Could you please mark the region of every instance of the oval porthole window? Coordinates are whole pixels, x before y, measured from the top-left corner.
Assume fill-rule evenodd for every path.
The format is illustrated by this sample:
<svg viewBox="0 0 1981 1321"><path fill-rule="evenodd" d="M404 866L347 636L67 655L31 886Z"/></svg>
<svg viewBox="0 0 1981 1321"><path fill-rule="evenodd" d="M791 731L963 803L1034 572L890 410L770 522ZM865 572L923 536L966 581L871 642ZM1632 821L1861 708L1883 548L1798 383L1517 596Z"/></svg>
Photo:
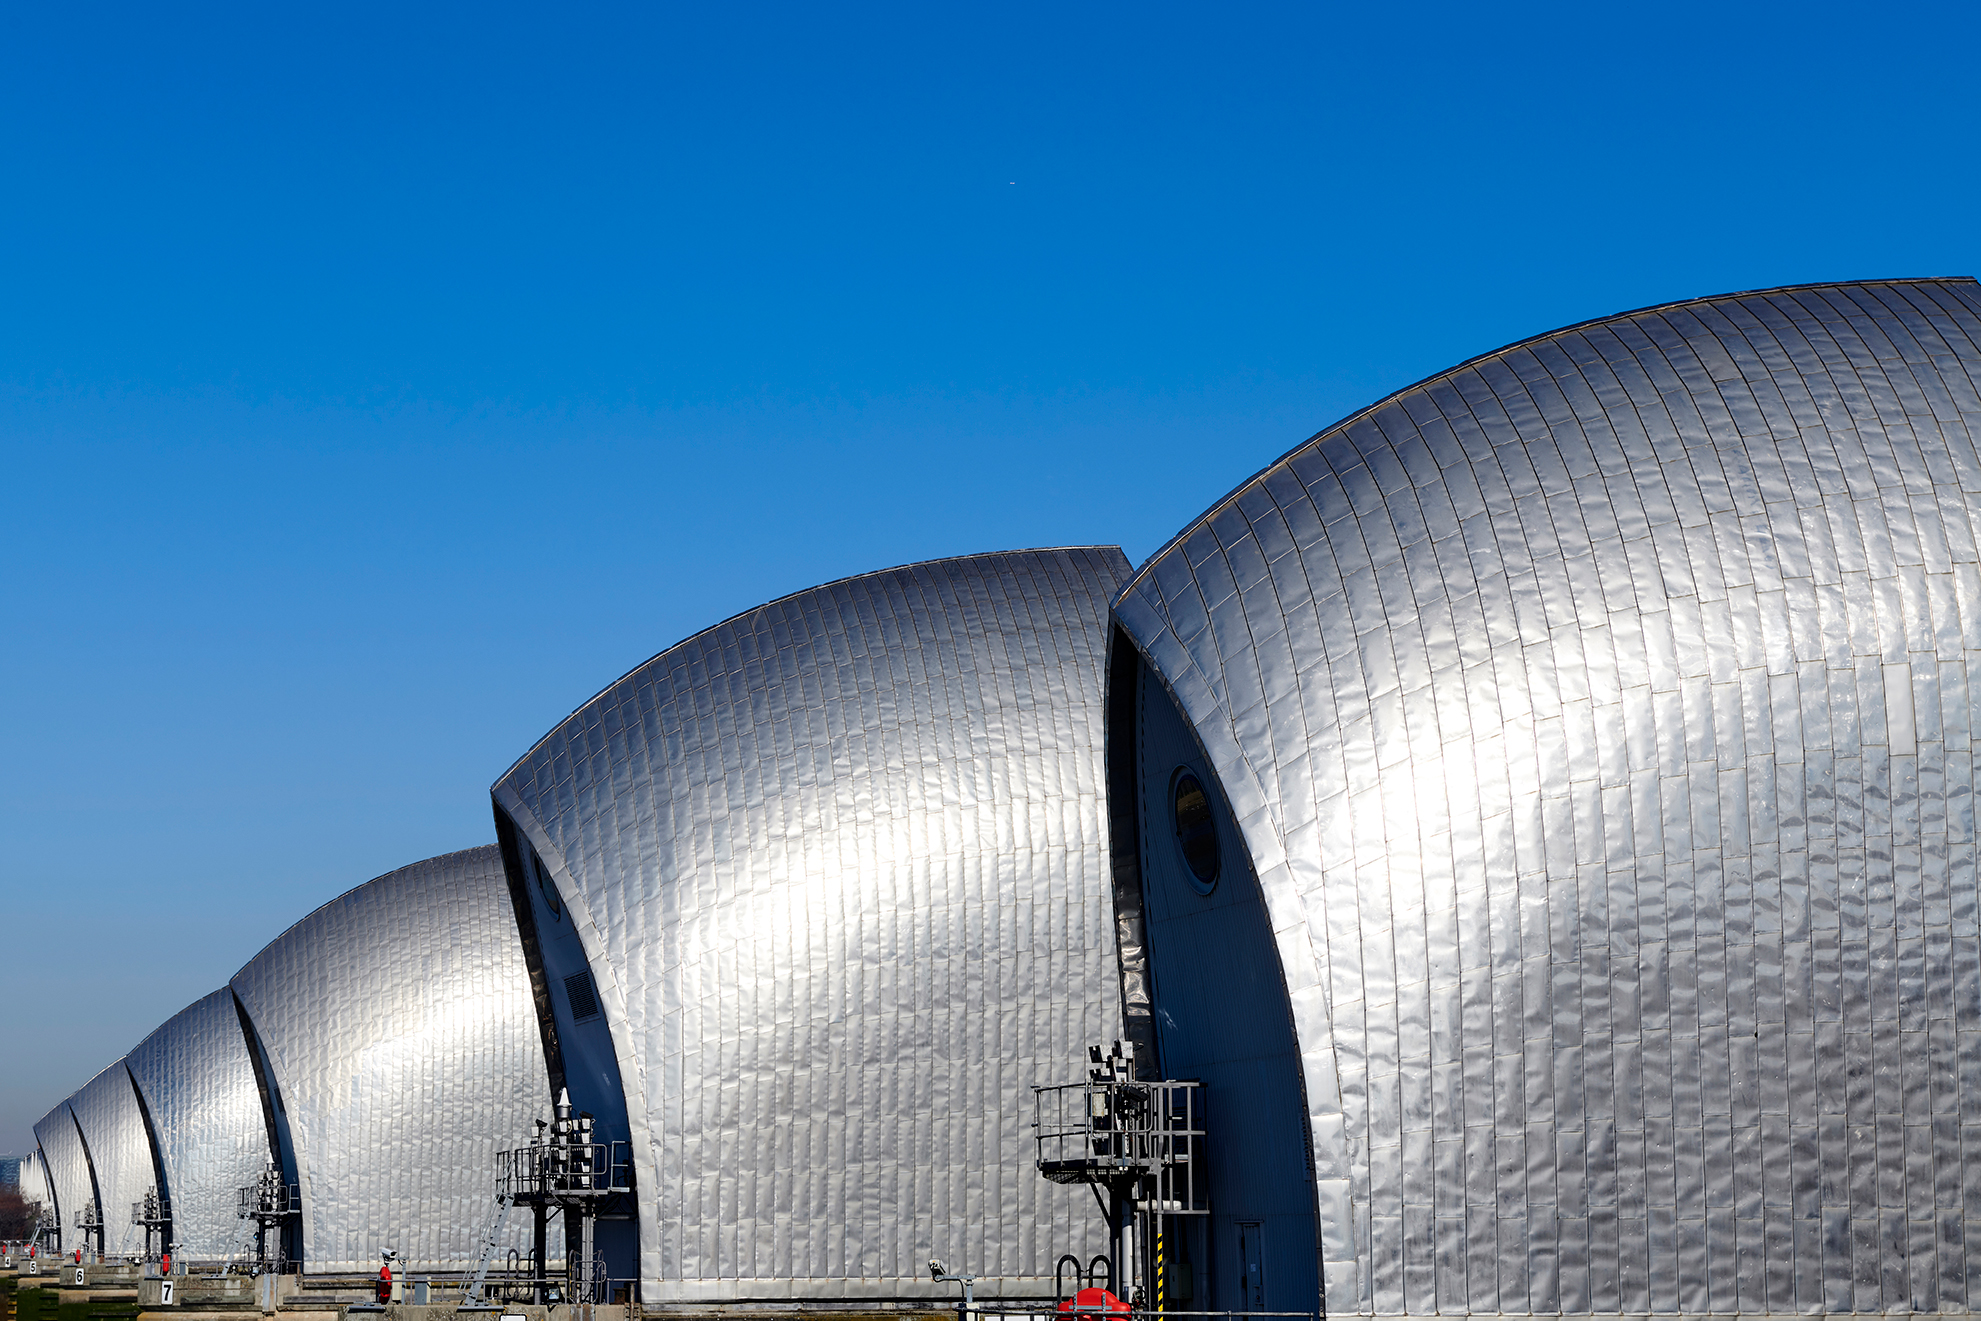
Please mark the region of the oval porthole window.
<svg viewBox="0 0 1981 1321"><path fill-rule="evenodd" d="M1219 871L1219 849L1216 828L1209 796L1202 783L1187 769L1178 771L1173 781L1171 795L1172 818L1177 842L1197 890L1208 895L1215 886Z"/></svg>

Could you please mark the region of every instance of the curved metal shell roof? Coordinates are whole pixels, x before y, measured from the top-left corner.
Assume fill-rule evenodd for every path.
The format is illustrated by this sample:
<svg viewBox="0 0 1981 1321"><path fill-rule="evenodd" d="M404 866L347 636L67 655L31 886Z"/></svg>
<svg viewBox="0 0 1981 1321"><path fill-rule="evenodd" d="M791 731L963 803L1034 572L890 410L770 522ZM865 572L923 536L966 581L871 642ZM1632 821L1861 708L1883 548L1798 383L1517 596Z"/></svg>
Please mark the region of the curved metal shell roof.
<svg viewBox="0 0 1981 1321"><path fill-rule="evenodd" d="M494 786L495 799L548 865L583 935L619 1052L642 1188L641 1271L646 1300L926 1296L925 1260L939 1254L1004 1285L1034 1284L1059 1250L1097 1251L1100 1221L1081 1192L1049 1186L1031 1170L1029 1086L1079 1069L1087 1043L1120 1035L1105 849L1102 750L1106 604L1129 567L1116 548L1074 548L945 559L845 580L767 604L687 640L630 673L560 725Z"/></svg>
<svg viewBox="0 0 1981 1321"><path fill-rule="evenodd" d="M96 1199L96 1191L88 1154L71 1108L71 1100L65 1100L35 1125L34 1130L38 1148L43 1158L48 1182L59 1218L60 1246L65 1251L81 1243L75 1225L77 1213Z"/></svg>
<svg viewBox="0 0 1981 1321"><path fill-rule="evenodd" d="M210 1259L226 1258L242 1240L237 1212L237 1190L257 1181L271 1155L262 1103L232 991L224 987L193 1004L153 1031L125 1060L151 1117L171 1199L175 1248L184 1258Z"/></svg>
<svg viewBox="0 0 1981 1321"><path fill-rule="evenodd" d="M1981 293L1970 279L1824 285L1705 299L1596 321L1514 345L1399 393L1307 442L1234 492L1144 566L1115 603L1116 616L1188 713L1239 818L1268 904L1303 1055L1331 1312L1869 1311L1975 1307L1973 1170L1981 1167L1981 957L1976 948L1973 736L1980 665Z"/></svg>
<svg viewBox="0 0 1981 1321"><path fill-rule="evenodd" d="M295 1152L302 1207L305 1270L312 1273L376 1270L382 1249L397 1249L409 1270L471 1267L481 1231L493 1211L496 1152L525 1144L552 1101L526 970L497 849L488 846L429 859L378 877L316 910L257 955L231 981L264 1048ZM502 1247L529 1250L527 1217L512 1216Z"/></svg>
<svg viewBox="0 0 1981 1321"><path fill-rule="evenodd" d="M46 1171L37 1152L29 1152L21 1161L18 1186L20 1194L27 1203L47 1204L51 1197Z"/></svg>
<svg viewBox="0 0 1981 1321"><path fill-rule="evenodd" d="M104 1228L103 1244L106 1255L119 1256L142 1252L145 1244L143 1228L130 1223L133 1208L156 1183L151 1144L125 1062L121 1059L98 1074L71 1098L70 1106L79 1124L95 1174Z"/></svg>

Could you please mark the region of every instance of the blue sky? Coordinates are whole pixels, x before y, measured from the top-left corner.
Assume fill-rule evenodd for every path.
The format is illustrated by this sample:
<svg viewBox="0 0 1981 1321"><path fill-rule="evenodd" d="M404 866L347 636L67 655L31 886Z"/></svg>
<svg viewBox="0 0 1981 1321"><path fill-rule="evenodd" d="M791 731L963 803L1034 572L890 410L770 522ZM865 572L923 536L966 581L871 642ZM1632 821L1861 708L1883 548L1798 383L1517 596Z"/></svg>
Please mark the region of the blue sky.
<svg viewBox="0 0 1981 1321"><path fill-rule="evenodd" d="M1979 272L1973 5L1670 5L571 7L554 15L498 6L0 7L0 539L0 835L8 1018L32 1012L46 1046L0 1076L0 1152L26 1149L32 1120L315 905L393 866L491 839L486 786L564 713L655 651L735 611L830 578L933 556L1032 545L1114 541L1138 561L1244 477L1341 415L1460 359L1569 322L1682 297L1805 281Z"/></svg>

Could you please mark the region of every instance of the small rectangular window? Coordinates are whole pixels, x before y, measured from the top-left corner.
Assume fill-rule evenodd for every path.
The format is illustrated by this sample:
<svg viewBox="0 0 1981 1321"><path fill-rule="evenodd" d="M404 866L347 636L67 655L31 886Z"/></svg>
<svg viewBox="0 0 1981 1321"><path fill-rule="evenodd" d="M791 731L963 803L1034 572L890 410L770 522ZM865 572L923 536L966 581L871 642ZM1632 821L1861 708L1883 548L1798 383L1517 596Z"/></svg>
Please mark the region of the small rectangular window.
<svg viewBox="0 0 1981 1321"><path fill-rule="evenodd" d="M600 1009L593 982L588 970L564 978L564 984L569 1008L574 1021L584 1021L599 1015Z"/></svg>

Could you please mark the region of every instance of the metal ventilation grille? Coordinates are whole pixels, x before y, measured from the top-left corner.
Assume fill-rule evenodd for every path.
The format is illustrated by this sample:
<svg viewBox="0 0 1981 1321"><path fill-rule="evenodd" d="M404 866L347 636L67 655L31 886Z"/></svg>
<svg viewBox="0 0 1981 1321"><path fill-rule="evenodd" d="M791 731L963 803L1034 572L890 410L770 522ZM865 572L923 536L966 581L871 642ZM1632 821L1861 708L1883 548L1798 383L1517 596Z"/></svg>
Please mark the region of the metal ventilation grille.
<svg viewBox="0 0 1981 1321"><path fill-rule="evenodd" d="M598 1016L600 1009L590 972L586 970L565 978L564 983L569 1007L574 1021L582 1021Z"/></svg>

